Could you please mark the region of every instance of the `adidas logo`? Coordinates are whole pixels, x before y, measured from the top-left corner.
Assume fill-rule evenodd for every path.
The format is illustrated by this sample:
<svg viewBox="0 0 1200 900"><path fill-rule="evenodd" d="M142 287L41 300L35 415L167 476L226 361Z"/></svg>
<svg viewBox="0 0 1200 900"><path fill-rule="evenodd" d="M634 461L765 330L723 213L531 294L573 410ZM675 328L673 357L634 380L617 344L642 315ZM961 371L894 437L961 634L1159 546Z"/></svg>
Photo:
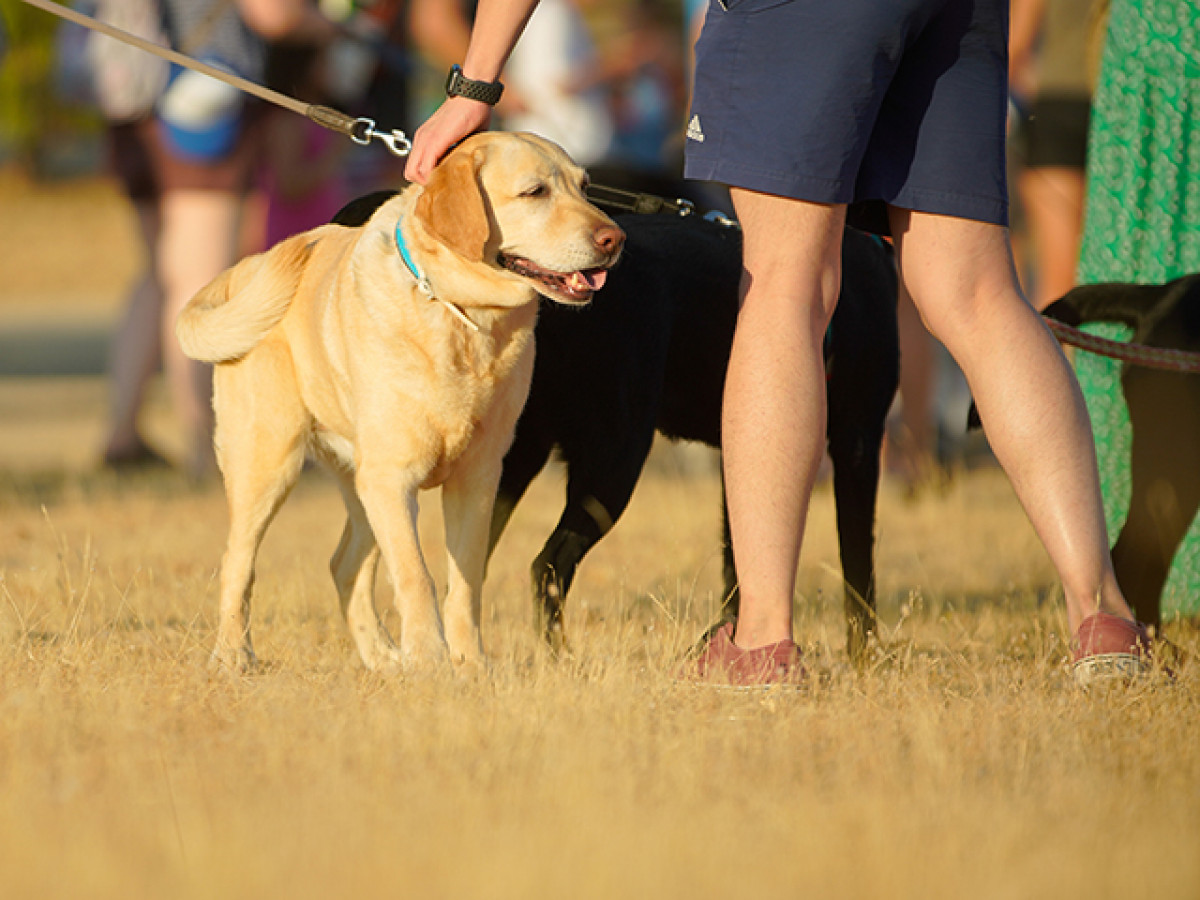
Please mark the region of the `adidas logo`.
<svg viewBox="0 0 1200 900"><path fill-rule="evenodd" d="M700 123L699 115L694 115L688 124L686 131L686 137L690 140L702 143L705 139Z"/></svg>

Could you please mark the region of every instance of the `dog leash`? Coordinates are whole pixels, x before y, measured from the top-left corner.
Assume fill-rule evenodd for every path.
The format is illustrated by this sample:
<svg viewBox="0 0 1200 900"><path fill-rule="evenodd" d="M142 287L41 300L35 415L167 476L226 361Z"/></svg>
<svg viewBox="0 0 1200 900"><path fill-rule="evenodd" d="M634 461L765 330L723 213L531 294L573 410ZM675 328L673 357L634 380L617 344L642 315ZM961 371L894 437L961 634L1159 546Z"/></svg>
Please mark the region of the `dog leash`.
<svg viewBox="0 0 1200 900"><path fill-rule="evenodd" d="M21 0L26 4L83 27L131 45L173 63L201 73L275 105L304 116L319 125L348 137L359 145L367 145L374 139L381 141L395 156L406 157L411 149L411 142L402 130L381 131L376 129L376 121L368 117L354 117L327 106L306 103L229 72L222 70L169 48L164 47L50 0Z"/></svg>
<svg viewBox="0 0 1200 900"><path fill-rule="evenodd" d="M1046 322L1059 341L1096 354L1135 365L1185 374L1200 374L1200 353L1121 342L1085 332L1053 319L1046 318Z"/></svg>
<svg viewBox="0 0 1200 900"><path fill-rule="evenodd" d="M684 217L693 214L695 208L692 202L683 198L670 199L650 194L631 191L601 185L589 184L586 191L589 200L597 205L611 208L618 211L639 214L652 214L669 213Z"/></svg>

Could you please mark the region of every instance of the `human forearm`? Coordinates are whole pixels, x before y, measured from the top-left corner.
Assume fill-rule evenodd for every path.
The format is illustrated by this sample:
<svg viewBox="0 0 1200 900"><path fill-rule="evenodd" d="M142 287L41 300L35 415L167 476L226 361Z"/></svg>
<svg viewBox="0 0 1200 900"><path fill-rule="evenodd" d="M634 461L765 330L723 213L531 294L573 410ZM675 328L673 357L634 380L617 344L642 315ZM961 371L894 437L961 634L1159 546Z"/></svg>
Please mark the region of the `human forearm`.
<svg viewBox="0 0 1200 900"><path fill-rule="evenodd" d="M464 76L472 80L491 82L498 80L500 73L524 27L537 4L537 0L481 0L477 11L470 44L462 65ZM447 98L442 105L415 133L405 172L406 179L424 183L440 158L456 143L472 133L487 126L491 110L485 103L460 96Z"/></svg>
<svg viewBox="0 0 1200 900"><path fill-rule="evenodd" d="M462 64L464 76L475 80L488 81L498 81L502 69L534 9L538 0L481 0L477 10L469 47Z"/></svg>

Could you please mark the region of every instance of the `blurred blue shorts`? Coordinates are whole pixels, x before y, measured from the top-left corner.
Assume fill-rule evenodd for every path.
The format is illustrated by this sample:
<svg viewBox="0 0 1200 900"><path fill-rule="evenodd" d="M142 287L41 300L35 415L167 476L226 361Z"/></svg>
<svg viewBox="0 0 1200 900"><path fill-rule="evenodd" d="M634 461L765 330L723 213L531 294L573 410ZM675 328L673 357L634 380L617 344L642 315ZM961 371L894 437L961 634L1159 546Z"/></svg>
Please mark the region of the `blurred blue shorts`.
<svg viewBox="0 0 1200 900"><path fill-rule="evenodd" d="M698 44L694 96L687 127L685 176L812 202L853 204L851 222L886 232L883 203L907 209L1007 225L1006 149L1008 0L723 0L712 0Z"/></svg>

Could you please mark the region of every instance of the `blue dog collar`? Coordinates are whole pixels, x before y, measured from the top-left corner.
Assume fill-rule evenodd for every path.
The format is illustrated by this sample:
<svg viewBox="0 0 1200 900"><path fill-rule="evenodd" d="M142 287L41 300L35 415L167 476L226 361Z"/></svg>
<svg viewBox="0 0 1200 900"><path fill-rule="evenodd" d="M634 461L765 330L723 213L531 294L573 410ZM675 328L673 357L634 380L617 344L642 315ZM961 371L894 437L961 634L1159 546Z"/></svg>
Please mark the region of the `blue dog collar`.
<svg viewBox="0 0 1200 900"><path fill-rule="evenodd" d="M412 257L402 233L402 218L397 220L394 237L398 252L403 262L416 281L418 290L430 299L439 302L464 324L474 331L479 332L481 328L458 305L444 299L436 297L429 281L419 270Z"/></svg>
<svg viewBox="0 0 1200 900"><path fill-rule="evenodd" d="M416 280L418 289L429 297L433 298L433 290L429 281L420 272L413 259L402 234L402 218L397 220L395 231L395 240L399 254L406 267Z"/></svg>

